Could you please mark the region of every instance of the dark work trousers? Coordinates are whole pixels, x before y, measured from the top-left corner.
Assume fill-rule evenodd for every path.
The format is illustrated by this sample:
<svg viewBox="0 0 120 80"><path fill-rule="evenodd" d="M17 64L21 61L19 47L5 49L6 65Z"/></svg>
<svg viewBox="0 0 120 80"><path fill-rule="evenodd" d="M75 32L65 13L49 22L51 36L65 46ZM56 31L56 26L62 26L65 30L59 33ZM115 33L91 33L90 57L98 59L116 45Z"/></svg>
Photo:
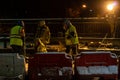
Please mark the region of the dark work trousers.
<svg viewBox="0 0 120 80"><path fill-rule="evenodd" d="M18 53L21 55L25 54L24 53L24 51L23 46L11 45L11 46L13 50L13 52Z"/></svg>
<svg viewBox="0 0 120 80"><path fill-rule="evenodd" d="M70 53L71 48L72 50L72 54L74 55L78 53L78 44L75 44L71 45L66 45L66 53Z"/></svg>

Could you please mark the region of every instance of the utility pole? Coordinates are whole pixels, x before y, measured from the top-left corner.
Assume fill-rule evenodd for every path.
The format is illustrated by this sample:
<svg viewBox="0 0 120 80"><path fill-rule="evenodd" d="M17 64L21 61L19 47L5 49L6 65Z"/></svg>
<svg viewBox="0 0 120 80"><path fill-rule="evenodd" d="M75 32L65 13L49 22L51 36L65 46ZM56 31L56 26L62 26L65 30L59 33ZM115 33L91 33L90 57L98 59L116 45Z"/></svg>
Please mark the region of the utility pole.
<svg viewBox="0 0 120 80"><path fill-rule="evenodd" d="M116 12L117 2L111 1L111 3L107 5L108 13L107 11L106 18L107 20L110 25L111 33L111 37L114 38L116 37L116 25L117 19Z"/></svg>

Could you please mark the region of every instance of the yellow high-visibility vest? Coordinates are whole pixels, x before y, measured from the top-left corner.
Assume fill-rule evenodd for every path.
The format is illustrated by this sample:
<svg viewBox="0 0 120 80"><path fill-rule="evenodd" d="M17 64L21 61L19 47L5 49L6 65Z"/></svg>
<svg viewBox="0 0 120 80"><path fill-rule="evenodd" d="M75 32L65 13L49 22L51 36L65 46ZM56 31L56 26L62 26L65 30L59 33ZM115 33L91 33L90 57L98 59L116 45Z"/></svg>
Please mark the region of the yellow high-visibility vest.
<svg viewBox="0 0 120 80"><path fill-rule="evenodd" d="M71 25L67 31L65 33L65 39L66 45L78 44L79 42L78 37L75 26ZM73 37L72 34L70 39L67 39L68 35L70 35L71 32L74 32L75 33Z"/></svg>
<svg viewBox="0 0 120 80"><path fill-rule="evenodd" d="M22 27L17 25L18 26L14 26L11 30L10 35L10 45L14 45L23 46L23 42L20 34L20 29L21 31Z"/></svg>

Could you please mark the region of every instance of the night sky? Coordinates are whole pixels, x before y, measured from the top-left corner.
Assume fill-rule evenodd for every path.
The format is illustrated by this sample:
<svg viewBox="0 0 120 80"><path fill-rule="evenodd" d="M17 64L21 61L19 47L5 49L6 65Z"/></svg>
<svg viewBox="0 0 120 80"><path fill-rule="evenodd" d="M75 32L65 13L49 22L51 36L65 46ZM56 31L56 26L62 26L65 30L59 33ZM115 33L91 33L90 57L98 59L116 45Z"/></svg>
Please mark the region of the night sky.
<svg viewBox="0 0 120 80"><path fill-rule="evenodd" d="M73 18L76 17L80 17L97 16L99 13L100 15L103 11L102 10L104 1L109 1L107 0L2 0L0 3L0 18L58 18L73 17ZM82 9L81 6L82 4L86 4L87 5L87 9ZM70 11L73 11L74 15L70 14ZM71 15L73 16L70 16Z"/></svg>

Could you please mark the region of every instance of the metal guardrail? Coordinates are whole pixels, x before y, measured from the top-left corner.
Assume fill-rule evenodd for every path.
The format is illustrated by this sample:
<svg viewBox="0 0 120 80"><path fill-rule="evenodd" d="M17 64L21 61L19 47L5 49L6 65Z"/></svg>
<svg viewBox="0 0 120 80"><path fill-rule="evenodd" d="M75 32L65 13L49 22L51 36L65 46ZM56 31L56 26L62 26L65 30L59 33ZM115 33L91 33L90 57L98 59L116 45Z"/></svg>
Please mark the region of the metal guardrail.
<svg viewBox="0 0 120 80"><path fill-rule="evenodd" d="M88 42L86 43L94 42L98 42L107 43L111 43L116 46L120 46L120 38L102 38L88 37L79 37L79 41L80 43L84 43ZM64 44L64 37L52 37L51 39L51 43L49 44L53 45L51 44L56 45L55 41L56 42L58 43L57 46L59 43L60 42ZM0 37L0 42L2 43L3 47L3 48L7 48L7 47L9 44L9 39L11 38L7 37ZM26 37L26 42L28 43L32 43L33 45L33 41L34 42L32 37ZM28 39L27 40L27 38L28 38ZM103 40L104 40L104 41L103 42Z"/></svg>
<svg viewBox="0 0 120 80"><path fill-rule="evenodd" d="M109 31L107 32L103 32L107 30L103 30L105 29L109 30L107 29L109 27L108 22L107 22L105 17L86 17L82 18L68 18L66 19L70 19L77 27L79 37L79 41L82 43L89 42L87 43L92 42L102 42L103 40L103 38L105 43L110 42L114 44L115 45L116 45L120 46L120 38L110 38L109 35L107 35L109 36L105 38L104 39L105 34L110 34L109 33ZM38 18L40 19L36 18L31 18L33 19L0 19L0 26L2 26L1 28L5 27L4 28L6 29L6 27L10 29L10 27L13 27L10 25L14 25L15 22L13 21L20 20L24 20L26 23L26 29L27 31L27 28L34 27L38 24L37 23L36 21L43 20L47 20L48 24L48 26L50 25L51 30L52 28L51 33L52 37L51 38L51 43L55 41L60 41L64 42L64 41L63 37L59 37L58 35L60 34L58 33L62 34L58 31L59 33L53 32L61 29L54 30L56 29L53 28L58 28L63 27L59 24L63 23L60 21L62 21L67 18ZM5 31L8 33L0 33L0 42L2 42L3 48L7 48L7 47L9 44L9 34L8 32L10 31ZM32 41L33 39L33 37L34 37L33 34L34 32L29 31L27 32L26 30L26 33L26 41L34 42L29 40L31 39ZM96 30L96 29L99 30L101 29L102 31L100 34L98 31L98 33L91 32L90 28L91 29L94 29L92 30L97 32ZM118 23L120 24L120 17L116 18L118 19ZM83 25L83 24L87 24L88 25ZM95 27L99 27L98 29ZM105 24L105 25L102 24L106 23ZM88 24L93 24L91 25ZM106 28L103 27L108 27ZM32 38L31 36L33 36ZM119 34L119 31L118 32ZM91 36L92 35L94 36Z"/></svg>

